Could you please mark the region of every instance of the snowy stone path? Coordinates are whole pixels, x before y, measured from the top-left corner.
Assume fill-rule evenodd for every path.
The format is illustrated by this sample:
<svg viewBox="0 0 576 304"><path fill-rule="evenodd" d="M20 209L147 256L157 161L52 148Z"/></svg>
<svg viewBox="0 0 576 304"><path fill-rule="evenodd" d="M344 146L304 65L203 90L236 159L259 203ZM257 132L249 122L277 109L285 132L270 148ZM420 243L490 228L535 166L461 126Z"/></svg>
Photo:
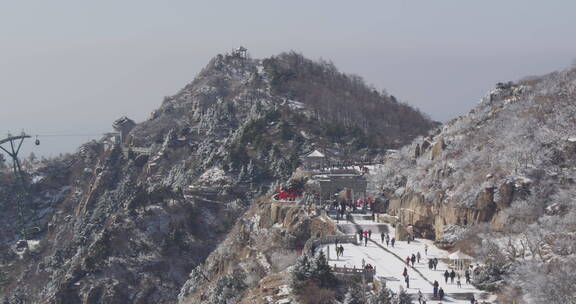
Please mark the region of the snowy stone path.
<svg viewBox="0 0 576 304"><path fill-rule="evenodd" d="M411 287L407 289L408 293L415 295L420 290L427 299L427 303L456 303L461 304L470 303L469 298L473 293L476 299L487 300L490 295L475 288L471 285L465 283L465 279L463 273L461 277L462 287L458 287L455 279L454 284L445 283L443 274L450 266L443 261L449 253L434 246L431 240L417 239L409 244L404 241L397 241L394 248L386 246L385 242L381 245L380 231L388 231L391 237L394 236L394 228L386 224L365 220L366 216L353 214L354 224L343 221L338 222L339 229L348 234L352 234L360 228L372 230L373 234L367 245L342 244L344 248L344 253L342 257L337 258L334 244L320 247L325 252L329 251L329 264L331 265L361 268L363 258L365 263L376 267L376 278L386 282L386 286L390 288L395 292L399 291L401 286L406 290L406 284L402 274L405 266L408 270L408 274ZM446 295L443 301L432 300L433 291L432 284L436 280L444 290ZM421 254L421 261L415 263L415 268L407 267L404 261L407 257L418 252ZM436 271L428 269L428 259L438 258L439 263ZM428 244L428 254L424 254L425 244Z"/></svg>

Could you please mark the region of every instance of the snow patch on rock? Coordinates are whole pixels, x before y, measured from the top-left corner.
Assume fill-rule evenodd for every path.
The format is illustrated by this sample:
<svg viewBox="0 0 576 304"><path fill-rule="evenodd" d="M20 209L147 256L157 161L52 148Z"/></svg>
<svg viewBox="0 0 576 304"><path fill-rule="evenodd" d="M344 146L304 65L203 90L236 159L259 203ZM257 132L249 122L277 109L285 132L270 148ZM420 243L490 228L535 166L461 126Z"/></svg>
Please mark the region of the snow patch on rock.
<svg viewBox="0 0 576 304"><path fill-rule="evenodd" d="M214 185L215 184L225 184L230 182L230 177L226 175L226 173L220 168L211 168L206 171L200 176L198 181L201 183L206 184Z"/></svg>

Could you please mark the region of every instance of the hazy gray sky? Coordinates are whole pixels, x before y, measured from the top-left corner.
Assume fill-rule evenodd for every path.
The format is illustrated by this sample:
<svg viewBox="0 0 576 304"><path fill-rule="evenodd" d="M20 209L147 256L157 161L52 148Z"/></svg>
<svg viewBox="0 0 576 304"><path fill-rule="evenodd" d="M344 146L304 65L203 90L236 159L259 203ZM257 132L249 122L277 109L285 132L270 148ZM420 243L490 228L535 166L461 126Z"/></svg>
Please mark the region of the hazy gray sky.
<svg viewBox="0 0 576 304"><path fill-rule="evenodd" d="M32 134L98 134L110 131L112 120L125 115L142 122L160 104L163 96L174 94L194 77L210 58L240 45L246 46L254 58L266 57L288 50L295 50L312 59L324 58L333 61L341 71L360 75L369 83L392 94L427 113L434 119L444 121L465 113L498 81L515 80L524 76L544 73L569 66L576 57L576 1L485 1L440 0L406 1L169 1L65 1L0 1L0 137L9 130L16 134L23 129ZM42 137L42 146L25 148L43 155L74 151L79 144L89 140L90 136L72 137Z"/></svg>

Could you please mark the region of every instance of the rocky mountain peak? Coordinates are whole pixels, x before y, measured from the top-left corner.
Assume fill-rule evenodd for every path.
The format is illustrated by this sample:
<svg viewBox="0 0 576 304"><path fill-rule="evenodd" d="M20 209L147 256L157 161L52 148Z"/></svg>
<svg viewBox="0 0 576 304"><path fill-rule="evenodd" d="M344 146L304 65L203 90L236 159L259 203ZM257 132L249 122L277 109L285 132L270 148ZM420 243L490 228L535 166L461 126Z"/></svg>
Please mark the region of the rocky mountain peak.
<svg viewBox="0 0 576 304"><path fill-rule="evenodd" d="M173 303L192 269L205 260L226 237L242 214L246 212L258 196L288 179L301 162L300 157L316 149L322 150L332 162L361 160L368 161L392 147L397 147L436 125L417 111L389 96L371 89L359 77L342 74L330 63L312 61L292 52L260 60L251 58L241 49L214 57L195 79L174 95L166 98L148 120L137 124L125 116L114 122L115 133L108 134L103 139L85 144L75 154L47 161L28 173L32 184L30 198L38 215L32 224L37 229L28 251L16 254L12 245L17 241L14 216L17 211L10 201L17 187L10 187L10 172L1 171L0 203L5 211L0 215L1 293L7 301L66 303Z"/></svg>

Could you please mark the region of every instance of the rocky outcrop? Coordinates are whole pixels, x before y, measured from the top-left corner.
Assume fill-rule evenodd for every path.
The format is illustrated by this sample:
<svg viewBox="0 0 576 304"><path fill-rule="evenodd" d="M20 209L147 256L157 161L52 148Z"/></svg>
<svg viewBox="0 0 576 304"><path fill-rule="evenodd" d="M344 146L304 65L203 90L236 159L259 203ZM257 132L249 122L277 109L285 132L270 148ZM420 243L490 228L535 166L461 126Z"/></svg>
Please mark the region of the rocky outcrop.
<svg viewBox="0 0 576 304"><path fill-rule="evenodd" d="M442 238L445 225L467 226L483 222L492 222L494 230L503 228L501 223L502 219L496 217L497 212L506 209L499 207L509 203L513 200L514 183L506 183L497 189L490 187L486 188L478 194L473 207L468 207L460 205L456 202L451 201L445 197L440 195L432 200L427 200L422 194L411 191L407 191L401 195L390 199L387 212L400 218L400 223L406 226L413 226L414 232L417 237L422 237L436 239ZM500 192L499 199L495 201L494 191Z"/></svg>
<svg viewBox="0 0 576 304"><path fill-rule="evenodd" d="M502 83L488 93L475 108L465 115L449 121L436 132L424 138L419 138L411 145L401 150L397 157L388 160L384 165L383 175L378 181L383 187L384 199L389 199L388 211L399 216L402 225L412 227L417 235L438 239L446 238L445 231L448 226L466 228L479 223L488 223L492 231L505 232L515 229L515 223L523 221L533 223L545 210L559 210L560 202L548 209L547 204L573 187L574 181L567 168L575 168L575 156L569 156L566 151L574 151L573 141L569 140L574 128L574 121L565 114L574 110L574 102L576 70L569 69L564 71L516 83Z"/></svg>
<svg viewBox="0 0 576 304"><path fill-rule="evenodd" d="M262 200L252 206L248 212L239 220L224 242L207 258L205 263L197 267L194 271L199 271L205 274L206 278L191 277L182 288L179 298L179 303L198 303L202 301L209 301L214 295L215 285L227 275L239 270L245 273L248 277L248 290L240 303L269 303L265 299L273 289L275 294L280 291L279 287L288 284L286 268L293 264L307 241L312 237L319 237L334 234L337 230L328 220L316 215L316 210L302 204L294 203L279 202L272 200ZM278 273L284 273L282 278L278 277Z"/></svg>
<svg viewBox="0 0 576 304"><path fill-rule="evenodd" d="M431 160L435 160L439 159L441 154L443 151L445 147L445 144L443 139L441 138L437 140L432 146L430 156L431 154Z"/></svg>

